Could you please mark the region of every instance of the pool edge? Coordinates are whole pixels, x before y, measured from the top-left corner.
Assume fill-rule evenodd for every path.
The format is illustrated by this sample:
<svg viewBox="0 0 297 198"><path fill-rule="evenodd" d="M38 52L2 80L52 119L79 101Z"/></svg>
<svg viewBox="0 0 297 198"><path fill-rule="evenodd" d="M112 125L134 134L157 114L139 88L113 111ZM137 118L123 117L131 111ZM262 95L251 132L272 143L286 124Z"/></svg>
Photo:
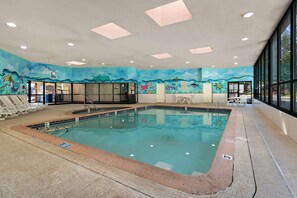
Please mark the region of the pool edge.
<svg viewBox="0 0 297 198"><path fill-rule="evenodd" d="M234 160L228 160L223 158L224 154L234 157L235 130L236 126L236 112L227 108L225 109L231 110L228 120L213 161L208 173L198 176L188 176L169 171L150 165L137 161L126 158L98 149L97 149L47 134L38 132L35 130L27 127L29 123L12 127L12 129L22 133L42 140L52 144L57 145L63 142L70 142L73 146L67 149L77 153L82 154L98 161L139 176L168 187L192 194L213 194L222 190L223 190L232 184L233 178L233 164ZM71 116L64 117L64 119L69 119L77 117L82 117L84 116L73 115ZM58 119L50 120L52 121L63 120L63 116ZM132 110L137 107L132 107L124 110ZM102 114L115 111L100 112L99 114ZM148 105L151 106L163 106L161 105ZM142 108L146 106L141 106L137 108ZM174 108L174 105L170 106Z"/></svg>

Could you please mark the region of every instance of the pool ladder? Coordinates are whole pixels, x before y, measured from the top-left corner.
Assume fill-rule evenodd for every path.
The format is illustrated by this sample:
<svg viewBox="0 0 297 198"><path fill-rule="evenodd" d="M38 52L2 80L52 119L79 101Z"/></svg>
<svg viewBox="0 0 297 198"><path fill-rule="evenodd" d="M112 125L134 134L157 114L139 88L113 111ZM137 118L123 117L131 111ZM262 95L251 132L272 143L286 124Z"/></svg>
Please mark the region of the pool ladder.
<svg viewBox="0 0 297 198"><path fill-rule="evenodd" d="M84 107L87 107L89 111L91 109L89 105L85 103L87 102L85 101L89 101L95 108L97 111L97 106L95 105L94 104L92 100L86 95L85 98L84 103Z"/></svg>
<svg viewBox="0 0 297 198"><path fill-rule="evenodd" d="M220 108L220 102L218 101L215 107L216 112L218 112L218 111ZM207 111L209 111L210 103L208 100L207 105Z"/></svg>

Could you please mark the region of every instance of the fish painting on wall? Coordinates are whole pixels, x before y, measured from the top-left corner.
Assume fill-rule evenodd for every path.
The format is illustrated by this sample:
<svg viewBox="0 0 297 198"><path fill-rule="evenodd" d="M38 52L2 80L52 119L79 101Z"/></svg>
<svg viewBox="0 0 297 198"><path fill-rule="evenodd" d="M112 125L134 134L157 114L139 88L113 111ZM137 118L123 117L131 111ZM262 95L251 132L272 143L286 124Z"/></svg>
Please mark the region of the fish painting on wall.
<svg viewBox="0 0 297 198"><path fill-rule="evenodd" d="M1 95L16 94L25 94L27 93L26 84L26 80L24 80L23 76L19 75L17 72L8 70L9 69L3 69L2 74L0 74L0 93Z"/></svg>

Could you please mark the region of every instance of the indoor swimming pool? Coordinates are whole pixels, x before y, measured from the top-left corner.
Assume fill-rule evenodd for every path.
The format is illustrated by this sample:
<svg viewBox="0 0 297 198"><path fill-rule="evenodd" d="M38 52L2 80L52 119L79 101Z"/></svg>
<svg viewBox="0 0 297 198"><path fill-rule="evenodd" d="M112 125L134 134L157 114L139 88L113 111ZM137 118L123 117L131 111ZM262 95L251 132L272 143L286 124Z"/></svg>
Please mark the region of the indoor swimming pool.
<svg viewBox="0 0 297 198"><path fill-rule="evenodd" d="M203 174L208 172L212 163L227 122L230 112L227 110L208 110L189 108L190 109L167 107L150 107L140 110L120 111L113 113L93 116L85 118L81 118L74 121L56 124L51 124L49 128L40 127L39 130L45 133L78 143L102 150L130 159L135 160L157 167L185 175L195 176Z"/></svg>

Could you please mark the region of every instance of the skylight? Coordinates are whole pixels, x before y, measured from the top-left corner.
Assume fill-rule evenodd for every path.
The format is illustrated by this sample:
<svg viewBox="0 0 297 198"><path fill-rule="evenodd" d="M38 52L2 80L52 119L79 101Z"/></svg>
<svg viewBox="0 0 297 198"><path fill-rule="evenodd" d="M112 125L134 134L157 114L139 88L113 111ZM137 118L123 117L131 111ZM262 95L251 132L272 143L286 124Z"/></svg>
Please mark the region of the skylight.
<svg viewBox="0 0 297 198"><path fill-rule="evenodd" d="M131 35L131 33L117 25L113 23L109 23L101 26L92 29L90 30L101 35L109 39L115 39L126 36Z"/></svg>
<svg viewBox="0 0 297 198"><path fill-rule="evenodd" d="M190 52L194 54L199 54L213 52L213 51L212 47L204 47L200 48L190 49Z"/></svg>
<svg viewBox="0 0 297 198"><path fill-rule="evenodd" d="M145 13L153 19L158 25L162 27L163 26L169 25L192 19L192 15L191 14L187 8L183 0L180 0L158 7L146 11Z"/></svg>
<svg viewBox="0 0 297 198"><path fill-rule="evenodd" d="M68 61L70 62L65 62L69 65L82 65L86 64L86 63L75 61Z"/></svg>
<svg viewBox="0 0 297 198"><path fill-rule="evenodd" d="M154 58L161 59L171 58L172 56L168 53L164 53L162 54L158 54L152 55Z"/></svg>

